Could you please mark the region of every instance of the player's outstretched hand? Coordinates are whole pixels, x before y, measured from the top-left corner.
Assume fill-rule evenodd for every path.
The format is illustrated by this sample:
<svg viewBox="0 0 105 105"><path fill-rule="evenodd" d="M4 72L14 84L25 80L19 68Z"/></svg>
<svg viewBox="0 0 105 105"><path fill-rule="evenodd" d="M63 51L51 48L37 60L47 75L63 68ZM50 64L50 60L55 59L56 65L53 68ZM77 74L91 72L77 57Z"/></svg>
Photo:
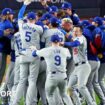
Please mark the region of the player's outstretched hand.
<svg viewBox="0 0 105 105"><path fill-rule="evenodd" d="M42 6L47 7L48 5L47 4L47 0L40 0L40 4L41 2Z"/></svg>
<svg viewBox="0 0 105 105"><path fill-rule="evenodd" d="M29 48L33 51L37 50L36 46L30 46Z"/></svg>
<svg viewBox="0 0 105 105"><path fill-rule="evenodd" d="M24 5L29 5L32 1L33 0L24 0Z"/></svg>
<svg viewBox="0 0 105 105"><path fill-rule="evenodd" d="M61 44L63 47L64 43L65 42L60 42L60 46Z"/></svg>

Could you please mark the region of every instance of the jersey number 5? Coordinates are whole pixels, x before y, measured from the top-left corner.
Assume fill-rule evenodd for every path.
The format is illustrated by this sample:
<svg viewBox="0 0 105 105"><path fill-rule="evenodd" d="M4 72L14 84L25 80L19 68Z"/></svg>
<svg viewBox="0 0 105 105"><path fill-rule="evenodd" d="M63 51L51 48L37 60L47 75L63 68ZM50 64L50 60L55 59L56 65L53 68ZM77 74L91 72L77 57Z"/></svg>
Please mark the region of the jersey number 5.
<svg viewBox="0 0 105 105"><path fill-rule="evenodd" d="M55 65L58 66L61 64L61 57L58 55L55 56L55 62L56 60Z"/></svg>
<svg viewBox="0 0 105 105"><path fill-rule="evenodd" d="M31 40L31 32L26 32L26 33L25 37L27 38L25 38L26 42L30 42Z"/></svg>

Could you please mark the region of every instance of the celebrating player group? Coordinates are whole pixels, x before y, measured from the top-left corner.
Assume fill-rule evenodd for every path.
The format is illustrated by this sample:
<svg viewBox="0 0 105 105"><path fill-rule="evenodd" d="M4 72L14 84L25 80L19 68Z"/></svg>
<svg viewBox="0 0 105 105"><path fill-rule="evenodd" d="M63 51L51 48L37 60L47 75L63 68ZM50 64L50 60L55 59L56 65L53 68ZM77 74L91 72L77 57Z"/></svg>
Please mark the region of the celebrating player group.
<svg viewBox="0 0 105 105"><path fill-rule="evenodd" d="M59 9L56 5L50 6L47 3L48 1L41 0L40 2L44 8L44 12L40 10L33 12L29 12L25 15L26 8L31 4L32 0L20 0L23 4L18 13L18 17L14 19L14 11L10 8L3 8L0 18L0 93L10 91L12 94L9 96L4 96L0 94L1 101L1 105L20 105L21 99L23 99L25 105L37 105L41 101L42 105L105 105L105 81L104 83L105 71L104 69L105 65L105 18L99 17L95 17L89 20L80 20L79 16L74 12L71 2L64 2ZM6 71L7 64L6 61L8 55L10 55L11 59ZM99 99L101 103L97 104L96 99L96 94ZM5 69L6 72L5 79L3 79L5 73Z"/></svg>

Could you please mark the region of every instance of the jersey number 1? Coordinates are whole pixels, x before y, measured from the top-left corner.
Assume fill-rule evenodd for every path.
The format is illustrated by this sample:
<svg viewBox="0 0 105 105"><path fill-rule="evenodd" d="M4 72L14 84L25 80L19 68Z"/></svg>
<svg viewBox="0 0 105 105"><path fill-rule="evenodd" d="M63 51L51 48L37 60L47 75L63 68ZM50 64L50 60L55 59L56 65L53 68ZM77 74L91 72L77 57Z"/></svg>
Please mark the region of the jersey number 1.
<svg viewBox="0 0 105 105"><path fill-rule="evenodd" d="M25 38L26 42L30 42L31 40L31 32L26 32L26 33L25 37L27 38Z"/></svg>
<svg viewBox="0 0 105 105"><path fill-rule="evenodd" d="M55 56L55 62L56 60L55 65L58 66L61 64L61 57L58 55Z"/></svg>

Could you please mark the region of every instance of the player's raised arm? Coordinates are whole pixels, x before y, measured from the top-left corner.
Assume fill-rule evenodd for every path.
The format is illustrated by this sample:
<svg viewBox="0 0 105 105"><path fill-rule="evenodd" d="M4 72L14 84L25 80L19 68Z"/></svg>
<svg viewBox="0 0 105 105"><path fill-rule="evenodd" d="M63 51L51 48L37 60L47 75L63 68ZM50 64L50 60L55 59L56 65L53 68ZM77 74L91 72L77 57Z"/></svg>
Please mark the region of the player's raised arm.
<svg viewBox="0 0 105 105"><path fill-rule="evenodd" d="M45 8L49 7L46 0L40 0L40 2L44 8Z"/></svg>
<svg viewBox="0 0 105 105"><path fill-rule="evenodd" d="M21 8L18 14L18 22L19 30L23 29L22 28L23 22L24 24L23 19L24 13L26 9L27 5L29 5L31 2L31 0L25 0L22 7Z"/></svg>
<svg viewBox="0 0 105 105"><path fill-rule="evenodd" d="M18 19L22 19L27 6L28 5L31 3L31 0L25 0L22 7L19 12L18 15Z"/></svg>
<svg viewBox="0 0 105 105"><path fill-rule="evenodd" d="M24 5L23 5L19 12L18 17L18 19L22 19L26 8L28 6Z"/></svg>

